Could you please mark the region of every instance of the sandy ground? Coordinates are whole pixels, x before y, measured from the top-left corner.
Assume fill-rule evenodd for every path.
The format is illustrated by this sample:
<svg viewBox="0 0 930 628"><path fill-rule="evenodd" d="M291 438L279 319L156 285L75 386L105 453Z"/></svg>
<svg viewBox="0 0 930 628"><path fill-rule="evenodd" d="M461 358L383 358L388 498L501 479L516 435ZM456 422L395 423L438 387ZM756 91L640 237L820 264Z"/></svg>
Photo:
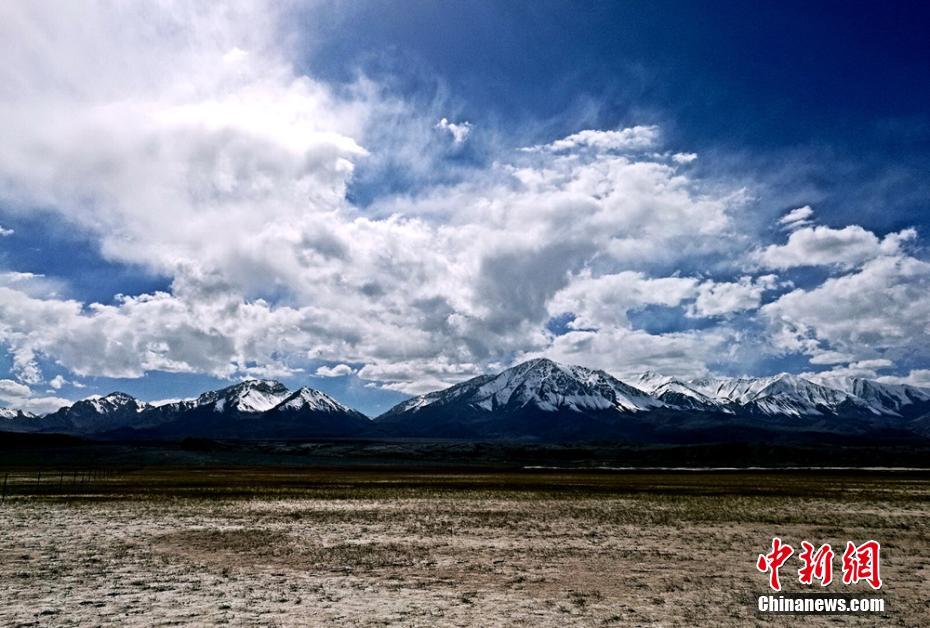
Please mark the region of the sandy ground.
<svg viewBox="0 0 930 628"><path fill-rule="evenodd" d="M926 625L930 614L930 480L827 477L633 476L543 475L532 478L444 476L413 477L328 473L324 479L297 472L278 484L278 472L257 478L215 475L207 482L119 475L68 491L46 478L45 492L28 490L28 478L0 504L0 625L131 625L492 626L725 625ZM796 546L805 539L841 546L848 540L880 539L886 611L882 616L764 616L755 611L757 595L767 593L765 576L754 570L755 556L767 548L773 534ZM800 591L794 561L782 573L786 592ZM867 587L833 583L830 593L875 595Z"/></svg>

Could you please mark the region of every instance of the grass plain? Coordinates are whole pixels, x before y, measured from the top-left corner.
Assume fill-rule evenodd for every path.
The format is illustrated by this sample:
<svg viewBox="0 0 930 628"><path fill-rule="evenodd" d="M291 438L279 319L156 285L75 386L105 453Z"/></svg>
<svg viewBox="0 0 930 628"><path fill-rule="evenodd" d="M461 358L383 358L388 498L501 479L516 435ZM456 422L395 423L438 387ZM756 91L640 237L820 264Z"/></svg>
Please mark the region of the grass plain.
<svg viewBox="0 0 930 628"><path fill-rule="evenodd" d="M155 468L111 471L0 469L6 485L0 510L0 626L148 625L535 626L921 625L930 617L930 474L915 472L681 472L507 471L459 469L229 467L225 468ZM887 610L882 615L764 616L756 612L756 596L767 593L765 576L754 569L756 555L766 549L774 535L797 547L802 539L837 547L874 538L882 542L882 591L833 582L830 594L884 596ZM800 592L794 559L781 571L786 593Z"/></svg>

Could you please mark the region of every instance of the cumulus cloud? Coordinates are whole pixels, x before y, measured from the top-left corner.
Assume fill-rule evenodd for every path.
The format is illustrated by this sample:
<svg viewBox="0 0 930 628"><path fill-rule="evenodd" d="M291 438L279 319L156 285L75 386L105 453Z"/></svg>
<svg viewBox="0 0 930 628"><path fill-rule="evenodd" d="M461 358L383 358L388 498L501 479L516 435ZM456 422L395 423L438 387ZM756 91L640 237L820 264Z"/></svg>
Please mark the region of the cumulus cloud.
<svg viewBox="0 0 930 628"><path fill-rule="evenodd" d="M338 364L332 367L322 366L316 369L315 373L317 376L329 378L344 377L355 373L355 369L346 364Z"/></svg>
<svg viewBox="0 0 930 628"><path fill-rule="evenodd" d="M15 381L8 379L2 379L0 382L0 396L4 399L22 399L31 396L31 389L27 386Z"/></svg>
<svg viewBox="0 0 930 628"><path fill-rule="evenodd" d="M104 4L80 8L31 3L4 6L0 29L0 124L5 140L0 148L0 194L24 211L41 205L61 214L66 220L98 235L103 253L112 259L143 265L171 276L194 264L238 268L241 282L258 282L264 267L242 263L256 248L282 239L299 239L318 215L340 210L355 161L366 153L353 138L361 135L367 113L363 97L348 102L333 95L326 86L293 72L274 50L275 17L268 7L243 3L231 8L176 4L138 6L119 11Z"/></svg>
<svg viewBox="0 0 930 628"><path fill-rule="evenodd" d="M793 230L810 224L810 219L813 214L813 209L808 205L793 209L786 213L778 222L784 229Z"/></svg>
<svg viewBox="0 0 930 628"><path fill-rule="evenodd" d="M6 228L1 225L0 226L0 237L4 237L9 236L14 234L16 232L12 229Z"/></svg>
<svg viewBox="0 0 930 628"><path fill-rule="evenodd" d="M766 275L756 278L745 276L734 282L706 282L699 287L696 301L689 309L689 315L693 317L704 317L724 315L758 308L761 302L763 293L774 288L776 284L776 275Z"/></svg>
<svg viewBox="0 0 930 628"><path fill-rule="evenodd" d="M783 245L771 245L756 253L756 260L766 268L784 269L802 266L833 266L841 268L853 268L882 255L894 255L900 252L902 244L917 237L914 229L907 229L879 238L874 233L856 225L851 225L838 229L822 226L798 228L790 235L787 243Z"/></svg>
<svg viewBox="0 0 930 628"><path fill-rule="evenodd" d="M316 369L318 376L348 376L353 363L372 385L411 393L434 389L535 354L630 373L650 367L678 374L699 374L726 356L740 334L727 326L730 313L762 309L775 348L826 360L829 352L875 360L878 349L901 347L921 328L922 263L901 252L916 233L909 229L880 238L860 227L809 227L810 207L790 211L780 223L793 229L787 243L756 251L756 264L779 269L814 263L857 272L763 305L777 279L750 269L727 268L729 281L687 277L689 270L724 259L745 260L752 243L732 216L746 211L748 192L725 181L703 180L686 167L697 155L664 147L658 126L583 130L521 150L498 148L491 163L452 180L354 205L348 192L362 169L395 158L419 173L435 167L421 147L435 144L437 129L460 145L470 136L471 123L418 115L419 110L364 78L338 89L298 71L288 60L286 21L271 4L244 2L228 7L181 3L76 7L40 3L6 4L0 10L0 206L4 212L41 212L87 234L109 261L139 266L170 280L165 291L120 296L103 305L66 297L61 280L30 274L27 269L0 271L0 341L12 356L14 375L21 386L45 382L40 363L49 360L80 376L138 377L149 371L194 372L224 377L297 373L323 361L337 366ZM629 313L650 306L677 308L693 317L724 317L704 329L657 335L633 327ZM915 297L905 311L884 314L869 307L886 297L904 304L904 292ZM555 335L545 326L552 317L571 314L568 333ZM846 310L832 316L825 305L836 301ZM842 290L864 290L858 303Z"/></svg>
<svg viewBox="0 0 930 628"><path fill-rule="evenodd" d="M537 145L522 149L527 152L549 151L554 152L567 152L580 149L591 149L597 151L630 151L643 150L654 146L659 138L659 128L655 126L636 126L618 130L606 130L586 129L557 140L548 144Z"/></svg>
<svg viewBox="0 0 930 628"><path fill-rule="evenodd" d="M894 366L894 363L890 360L882 358L878 358L874 359L862 360L850 364L850 368L878 370L886 369Z"/></svg>
<svg viewBox="0 0 930 628"><path fill-rule="evenodd" d="M443 116L436 125L435 128L449 133L455 144L461 144L465 142L471 132L472 124L467 121L456 123L451 122Z"/></svg>
<svg viewBox="0 0 930 628"><path fill-rule="evenodd" d="M768 321L774 345L788 351L805 353L815 357L824 351L831 356L838 352L856 359L873 360L877 354L890 359L910 353L925 355L930 351L930 264L909 256L883 256L866 263L857 271L843 276L830 278L815 288L793 290L760 309Z"/></svg>
<svg viewBox="0 0 930 628"><path fill-rule="evenodd" d="M849 354L837 351L821 351L810 357L810 364L821 365L844 364L853 361L853 356Z"/></svg>
<svg viewBox="0 0 930 628"><path fill-rule="evenodd" d="M884 383L902 384L920 387L930 389L930 369L914 369L904 376L881 376L877 380Z"/></svg>
<svg viewBox="0 0 930 628"><path fill-rule="evenodd" d="M708 364L724 358L729 354L728 347L734 339L733 331L721 328L705 332L677 332L662 334L651 334L645 331L625 328L610 328L597 331L574 331L558 336L544 354L556 360L603 369L621 377L634 375L645 370L652 370L671 375L686 377L694 377L707 374Z"/></svg>
<svg viewBox="0 0 930 628"><path fill-rule="evenodd" d="M648 278L643 273L630 271L594 277L588 271L582 274L553 296L549 303L549 312L553 317L568 312L575 316L568 326L573 329L603 328L628 325L627 312L649 305L675 306L694 295L699 280L692 278L669 277L661 278Z"/></svg>
<svg viewBox="0 0 930 628"><path fill-rule="evenodd" d="M30 387L10 379L0 379L0 404L16 409L37 413L43 413L50 412L70 403L68 400L54 397L35 397Z"/></svg>

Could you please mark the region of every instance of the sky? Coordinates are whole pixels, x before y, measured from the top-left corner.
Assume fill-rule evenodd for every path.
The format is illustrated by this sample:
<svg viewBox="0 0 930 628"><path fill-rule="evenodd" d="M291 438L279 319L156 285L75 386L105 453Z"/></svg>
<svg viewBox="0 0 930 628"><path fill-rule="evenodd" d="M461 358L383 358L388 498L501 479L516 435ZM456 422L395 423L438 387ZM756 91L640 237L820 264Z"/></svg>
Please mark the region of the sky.
<svg viewBox="0 0 930 628"><path fill-rule="evenodd" d="M621 378L649 369L676 376L851 375L930 387L930 11L924 3L762 2L343 2L54 2L41 0L0 5L0 404L43 413L85 397L120 390L148 401L183 398L254 376L320 389L372 416L401 400L537 356L606 370Z"/></svg>

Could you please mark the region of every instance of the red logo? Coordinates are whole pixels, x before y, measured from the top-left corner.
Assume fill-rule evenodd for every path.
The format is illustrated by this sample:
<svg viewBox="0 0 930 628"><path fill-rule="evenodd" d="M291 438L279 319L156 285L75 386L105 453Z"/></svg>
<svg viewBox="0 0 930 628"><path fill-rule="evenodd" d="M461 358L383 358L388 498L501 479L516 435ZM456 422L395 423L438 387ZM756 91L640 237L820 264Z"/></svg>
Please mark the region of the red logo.
<svg viewBox="0 0 930 628"><path fill-rule="evenodd" d="M880 575L880 544L876 541L870 540L857 546L852 541L848 542L842 556L842 582L847 585L865 581L874 589L879 589L883 585ZM815 580L823 587L829 586L833 580L833 562L835 554L830 544L823 544L815 549L815 545L807 541L802 541L798 557L802 564L797 573L800 584L813 585ZM795 552L794 548L777 537L773 537L771 551L765 554L758 555L756 566L759 571L769 575L769 586L776 591L781 591L779 570Z"/></svg>
<svg viewBox="0 0 930 628"><path fill-rule="evenodd" d="M822 545L815 552L813 544L802 540L802 551L799 556L804 564L798 571L799 581L803 584L812 585L814 579L819 580L822 587L828 586L833 580L833 568L832 564L834 553L829 543Z"/></svg>
<svg viewBox="0 0 930 628"><path fill-rule="evenodd" d="M854 584L864 579L873 589L878 589L883 585L880 576L880 545L877 541L871 540L856 547L853 542L848 542L842 558L843 566L843 584Z"/></svg>
<svg viewBox="0 0 930 628"><path fill-rule="evenodd" d="M756 565L758 570L764 573L769 571L769 583L771 588L776 591L780 591L781 587L778 570L795 551L791 546L782 543L778 537L772 538L772 549L769 554L759 554Z"/></svg>

